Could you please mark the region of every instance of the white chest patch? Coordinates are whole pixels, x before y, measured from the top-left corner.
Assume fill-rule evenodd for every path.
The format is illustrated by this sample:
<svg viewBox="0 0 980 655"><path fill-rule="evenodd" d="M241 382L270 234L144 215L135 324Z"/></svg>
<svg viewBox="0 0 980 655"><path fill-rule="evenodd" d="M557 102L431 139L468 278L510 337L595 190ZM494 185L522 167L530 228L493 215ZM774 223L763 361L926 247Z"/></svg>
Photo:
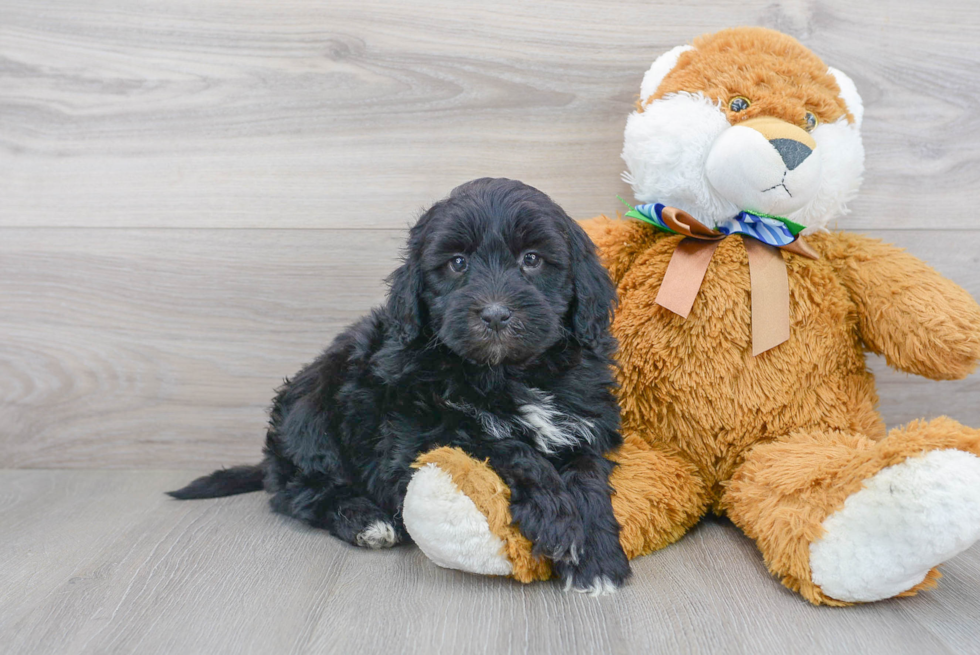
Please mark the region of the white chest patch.
<svg viewBox="0 0 980 655"><path fill-rule="evenodd" d="M570 447L583 442L591 443L595 439L594 424L589 420L564 414L556 408L550 395L538 390L532 390L535 396L535 401L519 407L520 415L518 421L532 431L537 448L544 454L551 454L564 447Z"/></svg>
<svg viewBox="0 0 980 655"><path fill-rule="evenodd" d="M478 420L486 434L493 440L502 440L511 436L511 426L494 415L490 413L479 409L467 403L459 403L447 401L446 405Z"/></svg>

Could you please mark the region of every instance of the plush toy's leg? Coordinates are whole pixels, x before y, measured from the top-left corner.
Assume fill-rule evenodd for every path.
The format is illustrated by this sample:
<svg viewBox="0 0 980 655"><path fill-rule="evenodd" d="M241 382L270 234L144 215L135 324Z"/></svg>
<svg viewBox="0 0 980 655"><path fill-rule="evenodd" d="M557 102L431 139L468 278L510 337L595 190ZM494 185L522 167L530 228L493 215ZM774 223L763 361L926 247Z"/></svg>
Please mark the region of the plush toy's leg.
<svg viewBox="0 0 980 655"><path fill-rule="evenodd" d="M637 436L626 434L623 446L608 457L618 464L609 479L615 492L611 498L614 514L621 527L620 541L629 560L644 555L664 547L680 539L704 514L709 503L708 492L694 465L675 455L651 446Z"/></svg>
<svg viewBox="0 0 980 655"><path fill-rule="evenodd" d="M939 575L935 567L971 546L980 536L980 433L943 417L930 422L914 422L877 442L862 436L833 433L799 433L782 440L757 446L750 452L731 480L721 505L735 524L757 543L771 572L815 604L843 605L908 595L935 585Z"/></svg>
<svg viewBox="0 0 980 655"><path fill-rule="evenodd" d="M497 474L486 465L453 448L439 448L423 455L415 463L417 470L408 486L403 513L406 528L420 549L438 565L475 573L511 576L522 582L547 579L551 572L547 561L531 556L532 545L512 523L509 508L510 491ZM610 480L615 492L612 498L614 512L622 527L620 540L628 557L633 558L674 542L702 515L708 503L703 483L696 477L694 467L675 456L653 449L637 437L627 437L623 447L609 458L618 463Z"/></svg>

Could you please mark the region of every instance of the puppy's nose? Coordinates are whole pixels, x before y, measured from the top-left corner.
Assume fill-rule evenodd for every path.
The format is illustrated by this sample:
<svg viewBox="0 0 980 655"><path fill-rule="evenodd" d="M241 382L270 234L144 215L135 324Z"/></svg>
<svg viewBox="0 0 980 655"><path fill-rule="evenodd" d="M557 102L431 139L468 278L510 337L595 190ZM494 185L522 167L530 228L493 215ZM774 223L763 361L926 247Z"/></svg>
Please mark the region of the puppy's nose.
<svg viewBox="0 0 980 655"><path fill-rule="evenodd" d="M501 330L508 322L511 317L511 311L506 307L498 303L494 303L484 308L480 314L481 318L487 326L495 331Z"/></svg>

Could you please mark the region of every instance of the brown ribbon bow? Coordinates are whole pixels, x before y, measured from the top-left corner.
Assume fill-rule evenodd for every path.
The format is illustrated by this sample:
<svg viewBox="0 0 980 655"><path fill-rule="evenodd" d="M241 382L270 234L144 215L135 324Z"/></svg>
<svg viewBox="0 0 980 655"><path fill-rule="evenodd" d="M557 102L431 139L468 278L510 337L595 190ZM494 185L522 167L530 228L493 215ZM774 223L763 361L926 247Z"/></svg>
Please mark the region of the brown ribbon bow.
<svg viewBox="0 0 980 655"><path fill-rule="evenodd" d="M753 357L788 341L790 332L788 273L780 249L811 259L819 259L819 255L799 235L794 241L780 248L769 245L750 237L743 238L748 257L750 272ZM660 217L669 228L686 237L677 246L668 265L655 303L687 319L718 243L728 235L709 228L684 211L673 207L663 207Z"/></svg>

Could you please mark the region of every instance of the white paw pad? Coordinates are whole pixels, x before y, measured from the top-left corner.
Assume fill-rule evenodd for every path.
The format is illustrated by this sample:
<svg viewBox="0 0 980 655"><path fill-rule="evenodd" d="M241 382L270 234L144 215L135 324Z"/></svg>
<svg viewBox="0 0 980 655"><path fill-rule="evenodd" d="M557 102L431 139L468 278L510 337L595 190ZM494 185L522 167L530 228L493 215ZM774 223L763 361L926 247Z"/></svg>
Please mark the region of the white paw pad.
<svg viewBox="0 0 980 655"><path fill-rule="evenodd" d="M409 483L403 507L403 516L407 530L424 554L440 567L487 575L510 575L513 570L511 563L503 553L505 543L490 530L486 518L470 498L460 491L448 473L430 463L415 472Z"/></svg>
<svg viewBox="0 0 980 655"><path fill-rule="evenodd" d="M823 521L824 536L810 545L810 563L812 579L828 597L843 601L866 602L889 598L910 589L923 581L929 570L967 549L980 538L980 459L971 453L955 450L939 450L917 457L911 457L899 464L883 469L865 483L862 489L847 498L843 507Z"/></svg>
<svg viewBox="0 0 980 655"><path fill-rule="evenodd" d="M394 546L398 540L394 527L390 523L378 520L374 522L356 535L357 544L362 547L374 549L390 548Z"/></svg>

